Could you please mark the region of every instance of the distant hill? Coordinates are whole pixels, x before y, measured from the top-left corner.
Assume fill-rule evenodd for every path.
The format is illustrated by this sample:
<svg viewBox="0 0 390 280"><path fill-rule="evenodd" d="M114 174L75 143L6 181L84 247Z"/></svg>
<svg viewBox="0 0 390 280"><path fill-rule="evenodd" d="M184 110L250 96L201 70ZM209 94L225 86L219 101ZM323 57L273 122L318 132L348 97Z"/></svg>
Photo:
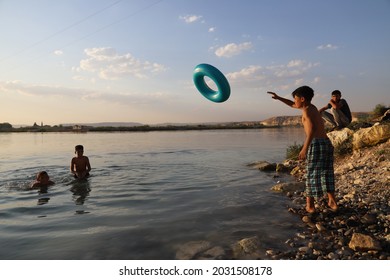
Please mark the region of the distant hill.
<svg viewBox="0 0 390 280"><path fill-rule="evenodd" d="M144 124L133 122L100 122L98 123L74 123L62 124L62 126L71 126L78 125L92 127L131 127L144 126Z"/></svg>
<svg viewBox="0 0 390 280"><path fill-rule="evenodd" d="M302 126L301 115L296 115L298 116L282 116L272 117L267 119L260 122L262 125L269 126ZM370 116L370 113L362 112L353 112L352 115L352 121L364 120Z"/></svg>
<svg viewBox="0 0 390 280"><path fill-rule="evenodd" d="M296 115L298 116L282 116L272 117L267 119L260 122L262 125L269 126L302 126L301 115Z"/></svg>

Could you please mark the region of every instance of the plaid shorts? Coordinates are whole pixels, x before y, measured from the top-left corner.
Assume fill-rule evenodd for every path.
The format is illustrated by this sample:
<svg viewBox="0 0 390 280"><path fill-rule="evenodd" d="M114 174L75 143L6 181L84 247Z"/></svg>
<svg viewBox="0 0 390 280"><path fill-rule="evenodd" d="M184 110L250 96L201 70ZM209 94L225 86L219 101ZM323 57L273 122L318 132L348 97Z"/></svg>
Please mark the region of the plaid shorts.
<svg viewBox="0 0 390 280"><path fill-rule="evenodd" d="M324 196L328 192L333 192L335 191L333 163L334 159L333 153L334 149L331 142L328 138L314 138L311 143L307 155L307 164L306 169L307 173L306 184L306 196L311 197L318 198Z"/></svg>

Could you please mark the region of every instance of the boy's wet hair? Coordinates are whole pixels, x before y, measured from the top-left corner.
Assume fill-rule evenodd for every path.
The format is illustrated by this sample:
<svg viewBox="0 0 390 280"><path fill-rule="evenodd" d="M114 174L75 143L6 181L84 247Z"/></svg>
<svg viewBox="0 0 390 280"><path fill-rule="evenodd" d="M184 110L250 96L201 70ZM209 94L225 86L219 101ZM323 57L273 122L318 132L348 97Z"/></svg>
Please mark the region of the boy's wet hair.
<svg viewBox="0 0 390 280"><path fill-rule="evenodd" d="M308 86L303 86L298 88L292 92L292 96L294 97L296 96L306 98L304 99L308 102L312 102L311 101L314 95L314 90Z"/></svg>
<svg viewBox="0 0 390 280"><path fill-rule="evenodd" d="M43 177L44 176L48 176L48 173L46 171L43 171L39 172L36 176L36 178L37 180Z"/></svg>
<svg viewBox="0 0 390 280"><path fill-rule="evenodd" d="M335 90L330 94L333 96L341 96L341 92L339 90Z"/></svg>
<svg viewBox="0 0 390 280"><path fill-rule="evenodd" d="M76 145L75 148L76 152L78 150L84 150L83 145Z"/></svg>

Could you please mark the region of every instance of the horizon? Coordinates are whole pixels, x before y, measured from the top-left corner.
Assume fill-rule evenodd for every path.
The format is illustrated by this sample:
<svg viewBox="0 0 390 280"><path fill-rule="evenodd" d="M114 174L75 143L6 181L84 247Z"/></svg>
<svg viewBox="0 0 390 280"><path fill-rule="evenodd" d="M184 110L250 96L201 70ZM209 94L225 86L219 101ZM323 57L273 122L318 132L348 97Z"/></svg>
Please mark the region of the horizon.
<svg viewBox="0 0 390 280"><path fill-rule="evenodd" d="M215 121L193 122L173 122L151 123L141 123L128 121L122 122L124 121L112 122L107 121L93 122L76 122L52 124L46 124L42 122L39 123L35 122L32 125L28 124L11 124L14 128L25 127L33 126L35 124L38 126L62 126L83 125L88 126L108 124L132 124L135 126L152 126L175 125L197 125L201 124L208 125L218 124L233 123L247 123L264 122L271 119L275 118L286 117L301 117L301 114L290 114L292 115L287 115L271 116L264 119L258 120L246 120L214 122ZM372 113L371 111L369 112L351 112L353 117L360 114L368 114Z"/></svg>
<svg viewBox="0 0 390 280"><path fill-rule="evenodd" d="M373 2L348 0L344 1L248 1L237 0L221 1L138 0L56 1L42 0L40 6L28 0L0 1L0 25L2 30L0 86L0 123L6 122L15 125L42 122L51 126L66 123L133 122L144 124L171 123L201 123L244 122L250 120L264 120L274 116L299 114L300 112L275 101L265 92L272 91L291 99L291 92L299 86L308 85L316 92L312 103L319 108L328 103L332 90L339 89L353 112L369 112L378 104L389 105L390 67L389 47L390 1L382 0ZM202 63L212 64L224 74L231 85L231 95L227 101L217 104L206 99L197 90L193 83L192 77L195 66Z"/></svg>

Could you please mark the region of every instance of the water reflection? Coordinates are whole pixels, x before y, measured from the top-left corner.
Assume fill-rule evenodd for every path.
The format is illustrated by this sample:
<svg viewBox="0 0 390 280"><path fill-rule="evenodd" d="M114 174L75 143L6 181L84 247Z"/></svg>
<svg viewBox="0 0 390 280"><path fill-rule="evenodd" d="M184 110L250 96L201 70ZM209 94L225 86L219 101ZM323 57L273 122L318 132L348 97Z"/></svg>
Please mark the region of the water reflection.
<svg viewBox="0 0 390 280"><path fill-rule="evenodd" d="M73 193L72 198L76 205L83 205L89 195L90 191L91 191L90 184L88 180L88 179L78 179L72 182L72 186L70 190Z"/></svg>
<svg viewBox="0 0 390 280"><path fill-rule="evenodd" d="M43 205L48 203L50 199L50 197L45 196L41 197L43 195L47 194L48 192L48 186L41 186L40 188L39 186L38 193L40 197L38 198L37 206L38 205Z"/></svg>

